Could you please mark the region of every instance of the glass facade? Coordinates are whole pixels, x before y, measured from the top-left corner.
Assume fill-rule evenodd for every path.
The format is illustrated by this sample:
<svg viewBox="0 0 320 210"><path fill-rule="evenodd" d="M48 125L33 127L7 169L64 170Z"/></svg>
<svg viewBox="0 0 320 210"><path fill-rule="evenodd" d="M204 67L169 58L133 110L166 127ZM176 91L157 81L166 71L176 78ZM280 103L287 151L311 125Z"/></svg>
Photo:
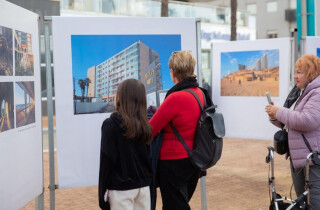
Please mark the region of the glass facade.
<svg viewBox="0 0 320 210"><path fill-rule="evenodd" d="M107 15L122 16L134 16L157 17L161 17L161 1L151 0L61 0L60 3L61 11L61 15L70 11L88 12L95 13L99 13ZM173 1L169 1L168 8L168 17L194 17L199 18L201 22L205 22L215 24L230 24L231 18L231 12L230 8L224 7L208 7L208 5L204 6L197 4L193 3L193 4L181 2ZM248 22L249 13L240 11L237 11L237 26L247 26Z"/></svg>

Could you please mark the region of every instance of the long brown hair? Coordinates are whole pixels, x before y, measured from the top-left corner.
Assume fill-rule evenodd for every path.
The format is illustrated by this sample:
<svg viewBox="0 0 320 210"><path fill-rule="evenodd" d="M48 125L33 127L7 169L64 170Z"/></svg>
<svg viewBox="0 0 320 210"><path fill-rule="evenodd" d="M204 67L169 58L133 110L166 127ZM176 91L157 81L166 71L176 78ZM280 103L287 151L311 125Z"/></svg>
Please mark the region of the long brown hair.
<svg viewBox="0 0 320 210"><path fill-rule="evenodd" d="M144 142L148 144L152 141L152 128L147 118L146 97L146 93L144 85L139 81L135 79L127 79L122 82L119 86L117 91L116 100L116 109L122 117L123 121L122 126L126 130L124 134L126 138L131 140L140 139Z"/></svg>

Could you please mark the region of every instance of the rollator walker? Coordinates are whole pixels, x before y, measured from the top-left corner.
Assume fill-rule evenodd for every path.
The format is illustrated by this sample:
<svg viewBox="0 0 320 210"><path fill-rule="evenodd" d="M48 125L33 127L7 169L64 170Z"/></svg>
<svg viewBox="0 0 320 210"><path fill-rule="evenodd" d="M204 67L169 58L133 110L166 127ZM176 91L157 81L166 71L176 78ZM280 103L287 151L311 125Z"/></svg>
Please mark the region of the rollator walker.
<svg viewBox="0 0 320 210"><path fill-rule="evenodd" d="M268 155L266 157L266 163L269 163L269 175L268 179L269 189L269 194L270 192L272 198L270 202L269 210L308 210L310 201L309 194L310 190L312 186L309 182L309 164L310 160L316 165L320 165L320 159L317 157L320 153L319 151L313 152L309 154L306 158L305 169L305 191L295 200L293 200L285 196L283 197L277 193L276 192L275 186L274 167L274 151L275 151L273 147L269 146L268 148L267 146L268 151ZM270 175L270 169L271 171L271 178Z"/></svg>

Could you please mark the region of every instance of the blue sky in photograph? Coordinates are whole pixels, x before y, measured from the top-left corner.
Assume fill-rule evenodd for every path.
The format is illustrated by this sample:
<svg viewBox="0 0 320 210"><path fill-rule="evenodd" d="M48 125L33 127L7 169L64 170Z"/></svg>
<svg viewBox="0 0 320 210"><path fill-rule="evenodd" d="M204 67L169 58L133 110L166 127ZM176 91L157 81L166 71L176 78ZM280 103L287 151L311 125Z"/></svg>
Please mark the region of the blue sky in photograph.
<svg viewBox="0 0 320 210"><path fill-rule="evenodd" d="M272 67L276 67L279 66L279 50L275 49L276 50L268 50L250 51L228 52L221 52L221 78L222 78L230 73L237 71L238 71L238 64L246 65L247 69L253 66L256 66L256 62L259 58L260 60L264 54L267 54L267 64L268 68Z"/></svg>
<svg viewBox="0 0 320 210"><path fill-rule="evenodd" d="M18 105L23 104L25 103L24 96L24 90L17 84L19 83L15 83L15 103Z"/></svg>
<svg viewBox="0 0 320 210"><path fill-rule="evenodd" d="M161 65L161 72L163 89L170 89L173 85L169 72L168 61L173 51L181 50L181 35L71 35L72 55L72 67L73 77L77 79L75 80L87 78L87 70L91 67L100 64L129 46L140 40L150 48L158 52ZM81 95L81 91L79 85L76 84L76 95Z"/></svg>
<svg viewBox="0 0 320 210"><path fill-rule="evenodd" d="M320 48L317 48L317 55L320 59Z"/></svg>

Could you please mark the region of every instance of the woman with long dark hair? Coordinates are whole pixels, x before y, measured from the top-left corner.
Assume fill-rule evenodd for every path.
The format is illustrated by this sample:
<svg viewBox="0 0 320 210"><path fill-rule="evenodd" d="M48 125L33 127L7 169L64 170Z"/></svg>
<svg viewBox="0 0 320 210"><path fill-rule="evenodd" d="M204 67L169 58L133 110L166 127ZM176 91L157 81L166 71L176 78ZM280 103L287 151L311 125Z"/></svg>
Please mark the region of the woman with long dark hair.
<svg viewBox="0 0 320 210"><path fill-rule="evenodd" d="M144 85L136 79L127 79L121 83L117 90L116 101L116 112L112 113L111 116L104 121L101 130L102 135L101 140L100 162L99 183L99 204L102 209L150 209L150 191L149 187L152 177L151 158L149 145L152 140L152 128L147 119L146 106L146 93Z"/></svg>

